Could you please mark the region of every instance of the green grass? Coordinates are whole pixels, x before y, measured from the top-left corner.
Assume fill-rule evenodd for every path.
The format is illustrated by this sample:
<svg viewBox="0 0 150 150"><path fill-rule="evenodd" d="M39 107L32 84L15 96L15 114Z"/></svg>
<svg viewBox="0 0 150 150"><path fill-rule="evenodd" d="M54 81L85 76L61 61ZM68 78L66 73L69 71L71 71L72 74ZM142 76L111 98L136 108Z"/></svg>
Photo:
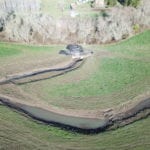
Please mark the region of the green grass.
<svg viewBox="0 0 150 150"><path fill-rule="evenodd" d="M64 47L60 45L60 46L53 45L49 46L44 46L26 45L20 44L4 43L0 42L0 77L4 77L9 74L13 74L17 72L20 72L25 71L24 67L27 70L31 70L37 67L37 68L40 67L41 69L42 65L44 68L44 62L46 61L48 66L48 62L49 60L49 65L55 64L59 59L61 56L58 55L59 50L63 48ZM38 63L39 61L40 63L40 64ZM50 57L53 56L55 57ZM39 65L41 66L38 66Z"/></svg>
<svg viewBox="0 0 150 150"><path fill-rule="evenodd" d="M58 102L56 99L56 106L62 96L71 98L72 96L76 97L74 101L66 100L62 101L59 106L66 105L69 103L69 105L75 104L74 107L79 108L93 108L105 106L105 107L117 105L124 101L126 99L118 97L118 99L111 97L111 94L115 92L126 98L133 98L142 92L149 90L150 76L150 63L148 59L150 55L149 48L150 30L143 33L130 39L114 45L104 46L105 49L112 52L116 56L113 58L109 58L109 57L101 59L96 62L98 69L83 80L71 83L67 82L59 82L64 79L63 76L55 79L43 81L38 83L24 85L32 95L33 89L38 93L39 91L43 98L48 100L49 98L53 97L55 102L55 97L59 97ZM58 150L74 149L89 150L127 150L146 150L150 148L149 140L150 138L150 118L144 119L119 129L95 135L83 135L62 130L59 128L54 127L37 123L5 107L0 105L0 149L15 150L17 149L22 150L38 149L43 150L51 149ZM24 57L30 56L32 58L38 55L53 53L64 46L32 46L4 43L0 43L0 65L6 64L12 60L17 59L25 55ZM111 101L93 101L94 96L99 96L110 95ZM82 102L80 98L79 101L75 101L77 97L87 97L91 95L90 102L86 101ZM66 74L65 77L70 79L73 74ZM73 75L78 75L76 70ZM96 46L98 50L101 46ZM38 84L38 90L36 89Z"/></svg>
<svg viewBox="0 0 150 150"><path fill-rule="evenodd" d="M64 47L62 45L56 46L57 45L46 46L40 45L42 46L30 45L20 44L8 43L0 42L0 57L5 56L15 55L22 52L24 50L27 52L25 53L32 52L45 52L50 51L50 52L58 50Z"/></svg>
<svg viewBox="0 0 150 150"><path fill-rule="evenodd" d="M120 103L125 102L132 99L138 95L150 90L148 84L150 84L150 49L149 51L150 43L150 30L145 32L120 43L106 46L102 46L107 51L111 51L115 57L112 58L108 57L98 60L96 60L97 70L90 75L85 79L78 82L70 82L72 83L65 82L61 82L63 77L59 77L53 80L44 82L44 81L40 84L42 93L44 93L44 99L57 106L64 106L69 104L69 108L72 104L75 108L90 107L97 108L109 105L109 107L114 106ZM85 99L86 97L92 101L93 98L99 96L101 97L92 103ZM71 79L71 74L69 74L64 76L69 78L67 79ZM96 49L101 49L101 46L95 46ZM105 98L108 94L109 98ZM78 73L76 76L80 76ZM87 105L91 103L88 107ZM117 96L112 95L119 95ZM84 98L84 100L81 99ZM81 104L84 103L84 105Z"/></svg>
<svg viewBox="0 0 150 150"><path fill-rule="evenodd" d="M3 46L5 45L0 45L0 57L4 57L14 55L20 54L21 50L20 52L19 50L12 47L8 47L7 45Z"/></svg>
<svg viewBox="0 0 150 150"><path fill-rule="evenodd" d="M107 46L107 49L113 52L115 52L126 55L127 56L135 57L139 57L144 59L146 58L150 58L150 30L148 30L144 32L143 33L133 37L120 43L114 44L111 46Z"/></svg>
<svg viewBox="0 0 150 150"><path fill-rule="evenodd" d="M115 44L103 46L91 46L91 48L97 49L104 49L111 52L113 57L109 57L103 58L93 57L90 61L90 63L84 64L81 70L77 70L75 71L53 79L45 80L38 82L27 84L20 86L23 90L32 95L33 93L44 101L59 107L92 109L111 107L118 105L127 101L131 100L138 95L150 90L149 83L150 85L150 60L149 62L150 54L149 49L150 29L136 36L122 42ZM14 44L0 43L0 65L6 64L2 67L3 71L7 70L7 63L10 64L10 62L18 62L23 65L27 61L33 61L33 65L35 64L34 61L45 59L45 55L47 60L50 55L50 60L53 53L56 57L58 55L58 51L64 47L63 45L57 46L58 45L44 46L33 46ZM5 72L0 72L0 74L2 77L9 73ZM93 71L90 74L89 68L91 67ZM81 80L76 82L76 78ZM52 58L53 62L55 58ZM16 68L18 73L18 68ZM25 65L28 67L28 64ZM57 63L56 59L55 63Z"/></svg>
<svg viewBox="0 0 150 150"><path fill-rule="evenodd" d="M33 55L33 54L38 55L47 54L45 53L50 54L58 53L59 50L65 47L61 45L58 46L54 45L48 46L44 46L40 45L42 46L30 45L18 44L6 43L0 42L0 55L1 59L6 57L10 59L11 57L8 56L17 57L22 57L23 55L27 57L29 56L27 55Z"/></svg>
<svg viewBox="0 0 150 150"><path fill-rule="evenodd" d="M36 97L39 97L42 101L46 101L46 103L54 105L60 107L68 108L89 109L97 109L102 108L113 107L122 103L133 100L137 96L146 92L150 90L150 58L149 44L150 34L149 30L129 39L116 44L114 44L103 46L94 45L90 46L90 49L94 49L99 53L101 50L112 53L112 57L99 58L97 55L91 58L83 65L81 69L74 71L59 77L47 80L43 80L39 82L32 83L19 86L21 88L26 92L32 95L34 93ZM42 56L45 53L50 51L53 52L64 47L65 46L57 46L55 45L42 48L40 47L28 46L28 51L34 52L34 54L29 57L32 59L32 57L38 54ZM92 71L89 70L91 66Z"/></svg>
<svg viewBox="0 0 150 150"><path fill-rule="evenodd" d="M140 80L144 80L148 78L150 75L150 63L142 62L131 60L118 58L110 59L107 58L100 62L98 70L95 74L91 76L86 80L84 80L78 83L65 84L61 86L53 86L53 88L46 88L47 92L49 95L54 96L80 96L82 97L87 96L96 96L104 94L108 94L116 91L123 88L129 84L136 82Z"/></svg>
<svg viewBox="0 0 150 150"><path fill-rule="evenodd" d="M18 149L19 150L28 150L32 149L37 150L37 149L44 150L50 149L59 150L73 149L84 150L82 149L91 150L127 150L125 149L132 150L148 150L150 146L149 140L150 136L150 128L149 124L150 122L150 118L138 121L134 123L124 127L116 130L97 134L98 135L85 135L74 133L68 132L52 126L44 125L37 123L32 120L20 115L17 113L3 106L0 106L0 149L14 150Z"/></svg>

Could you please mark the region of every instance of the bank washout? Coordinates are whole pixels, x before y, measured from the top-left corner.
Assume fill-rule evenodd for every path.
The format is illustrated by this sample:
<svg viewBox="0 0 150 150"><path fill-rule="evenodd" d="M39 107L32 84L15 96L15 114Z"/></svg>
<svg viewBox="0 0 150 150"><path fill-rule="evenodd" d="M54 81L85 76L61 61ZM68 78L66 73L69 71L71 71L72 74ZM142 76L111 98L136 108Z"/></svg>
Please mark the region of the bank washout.
<svg viewBox="0 0 150 150"><path fill-rule="evenodd" d="M82 133L89 134L94 133L98 133L109 130L124 126L131 123L135 121L149 116L150 114L150 97L144 98L146 99L141 99L136 102L133 104L130 103L123 106L119 108L115 108L104 110L98 110L100 111L99 115L94 117L89 115L88 117L82 117L85 115L81 114L77 116L69 115L73 112L68 113L67 115L62 112L61 113L53 110L54 111L47 110L36 106L32 106L15 102L14 102L13 98L8 97L1 95L0 96L0 103L5 106L7 106L18 111L19 112L23 113L38 121L40 121L44 123L49 124L65 129Z"/></svg>

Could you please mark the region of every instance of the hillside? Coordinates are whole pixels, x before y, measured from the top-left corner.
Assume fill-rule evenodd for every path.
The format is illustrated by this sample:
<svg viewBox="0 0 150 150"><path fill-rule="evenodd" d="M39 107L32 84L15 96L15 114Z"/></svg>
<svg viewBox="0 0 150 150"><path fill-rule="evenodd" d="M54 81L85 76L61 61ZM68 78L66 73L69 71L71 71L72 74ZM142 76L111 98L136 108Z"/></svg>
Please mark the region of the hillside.
<svg viewBox="0 0 150 150"><path fill-rule="evenodd" d="M16 75L19 73L28 74L30 71L32 75L25 78L8 80L8 82L1 82L0 91L0 96L1 102L16 109L20 109L31 116L47 122L57 122L68 125L72 127L83 128L84 121L86 120L86 127L89 128L93 126L96 130L98 126L104 130L118 126L121 126L132 122L148 115L149 113L149 85L150 80L149 45L149 30L130 39L114 45L104 46L87 46L87 49L91 49L94 53L92 56L84 60L77 61L68 56L58 54L59 50L65 46L59 46L55 45L51 46L32 46L1 43L1 62L0 60L1 68L0 81ZM33 72L39 69L49 68L55 71L48 71L39 75ZM71 64L78 64L67 70L61 69L61 67L66 68ZM60 68L60 72L56 71L55 68ZM96 123L91 124L91 120ZM81 120L82 124L79 123Z"/></svg>
<svg viewBox="0 0 150 150"><path fill-rule="evenodd" d="M94 0L94 2L84 0L0 0L0 150L148 150L150 147L150 117L150 18L150 0Z"/></svg>

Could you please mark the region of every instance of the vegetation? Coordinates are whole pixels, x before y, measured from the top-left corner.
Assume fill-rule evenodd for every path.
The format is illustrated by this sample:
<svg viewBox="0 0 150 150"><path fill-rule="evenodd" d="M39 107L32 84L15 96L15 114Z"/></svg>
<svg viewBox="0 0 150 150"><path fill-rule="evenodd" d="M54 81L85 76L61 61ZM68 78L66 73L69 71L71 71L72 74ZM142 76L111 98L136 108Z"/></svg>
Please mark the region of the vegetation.
<svg viewBox="0 0 150 150"><path fill-rule="evenodd" d="M133 29L135 33L139 33L140 29L140 25L139 24L135 24L133 27Z"/></svg>
<svg viewBox="0 0 150 150"><path fill-rule="evenodd" d="M88 48L94 49L94 57L92 57L83 65L81 69L74 71L54 79L48 79L33 83L18 85L8 84L4 85L0 85L0 93L17 98L27 98L21 100L23 101L27 100L29 104L35 97L37 105L40 104L47 107L51 105L67 108L82 109L92 109L113 107L133 99L138 95L150 90L150 54L149 50L150 44L150 30L145 32L120 43L103 46L96 45L88 46ZM61 129L50 125L46 125L35 121L15 111L0 104L0 150L14 150L18 149L25 150L31 150L35 149L45 150L49 149L60 150L74 149L99 150L127 150L145 150L149 149L150 145L149 141L150 137L150 117L136 122L124 127L115 130L93 135L84 135ZM58 51L64 47L63 45L41 46L32 46L17 44L0 43L0 78L16 72L25 71L36 68L49 66L64 62L62 58L63 56L58 55ZM56 1L42 0L46 2L43 4L42 11L51 13L55 16L60 16L69 10L69 5L72 1L67 0L67 3L56 4ZM138 0L118 0L123 5L137 7L140 1ZM110 6L114 6L116 4L116 0L107 0L107 4ZM83 13L90 6L87 5L78 9ZM137 23L133 28L136 33L140 29ZM104 18L108 16L103 10L101 14ZM60 11L56 11L58 8Z"/></svg>
<svg viewBox="0 0 150 150"><path fill-rule="evenodd" d="M87 109L110 107L115 106L128 99L132 99L139 94L149 90L150 78L150 64L149 60L150 56L149 50L150 44L149 40L150 38L150 32L149 30L145 32L120 43L110 45L102 46L93 45L88 47L95 49L95 54L102 54L104 51L112 55L110 56L92 58L82 67L82 71L78 70L74 71L56 79L47 80L35 83L27 84L18 86L32 96L36 95L43 100L47 100L51 104L57 105L63 107L87 108ZM150 134L150 118L144 119L114 131L110 131L94 135L84 135L62 130L58 128L38 123L11 110L4 106L0 105L0 149L14 150L18 149L25 150L36 149L45 150L49 149L60 150L72 149L101 150L107 149L108 150L120 150L118 149L127 150L147 150L150 146L149 142ZM10 64L18 65L20 62L21 66L31 64L29 65L37 66L36 61L38 58L45 59L45 56L48 60L50 55L56 55L60 49L65 46L32 46L13 44L0 43L0 67L6 71L11 71L7 68ZM73 77L79 77L79 75L85 77L78 80ZM15 86L11 90L6 84L8 93L15 88ZM14 68L18 71L19 67ZM89 74L91 67L92 73ZM30 63L35 60L34 64ZM85 99L81 99L81 97L85 97ZM98 101L96 99L98 95ZM117 97L114 96L116 93ZM14 94L18 93L12 92Z"/></svg>
<svg viewBox="0 0 150 150"><path fill-rule="evenodd" d="M108 6L114 6L118 3L117 2L124 6L128 6L137 7L139 4L141 0L105 0L105 4Z"/></svg>
<svg viewBox="0 0 150 150"><path fill-rule="evenodd" d="M38 97L47 103L60 107L69 108L92 109L112 107L128 101L132 99L138 95L150 90L149 83L150 85L150 65L149 61L150 55L149 51L150 43L149 41L150 37L150 30L143 33L124 41L119 43L101 47L96 45L88 48L91 49L95 49L94 54L95 56L88 59L86 63L82 67L82 69L77 70L56 78L41 81L28 84L18 85L23 91L33 96L33 92L35 97ZM43 66L44 67L57 64L57 63L62 62L62 56L58 55L58 51L64 48L64 46L32 46L0 43L0 61L1 69L0 76L3 77L6 75L24 71L24 69L29 70ZM7 89L7 93L16 93L15 88L10 86ZM104 53L108 53L108 56L102 57ZM7 52L7 49L13 50L10 53ZM63 57L64 60L69 58ZM38 64L38 60L42 60Z"/></svg>
<svg viewBox="0 0 150 150"><path fill-rule="evenodd" d="M1 57L9 56L18 54L21 52L17 49L15 49L8 47L4 47L6 46L1 45L0 50L0 57Z"/></svg>
<svg viewBox="0 0 150 150"><path fill-rule="evenodd" d="M84 79L77 82L73 82L73 78L79 74L85 77L85 72L90 71L89 67L93 68L93 65L89 63L87 68L82 72L74 71L74 73L69 73L62 77L58 77L57 80L53 79L49 81L44 81L40 83L35 83L29 87L28 85L23 85L22 88L27 91L32 91L33 87L38 87L38 90L42 91L41 94L43 98L51 104L51 103L57 106L71 107L78 108L96 108L111 107L131 99L135 97L141 93L141 94L145 91L149 90L150 76L150 65L149 61L148 61L150 57L149 48L150 31L147 31L137 36L123 42L113 45L103 47L112 53L113 58L111 57L107 57L100 59L93 60L94 66L98 67L96 70ZM98 46L96 46L95 49L102 49ZM96 98L93 97L100 97Z"/></svg>
<svg viewBox="0 0 150 150"><path fill-rule="evenodd" d="M109 6L115 6L117 4L117 0L105 0L105 4Z"/></svg>
<svg viewBox="0 0 150 150"><path fill-rule="evenodd" d="M140 80L145 79L150 76L149 64L145 62L139 62L139 61L124 59L116 58L114 59L104 59L99 66L99 70L94 74L90 76L88 80L80 81L82 82L75 84L77 83L68 84L61 86L50 88L48 93L51 95L64 96L75 96L75 97L79 96L83 97L84 96L97 96L103 94L108 94L115 91L123 88L127 85L136 82Z"/></svg>
<svg viewBox="0 0 150 150"><path fill-rule="evenodd" d="M130 6L137 7L139 5L140 1L141 0L118 0L122 5L126 6Z"/></svg>
<svg viewBox="0 0 150 150"><path fill-rule="evenodd" d="M14 55L14 57L19 54L23 55L24 51L27 53L35 53L46 52L50 52L50 53L54 51L56 51L56 47L55 45L51 46L44 46L28 45L18 44L10 43L6 43L0 42L0 57L7 57L13 55ZM57 48L62 48L62 46L57 46Z"/></svg>
<svg viewBox="0 0 150 150"><path fill-rule="evenodd" d="M18 44L6 43L1 43L0 41L0 77L3 77L9 74L13 74L16 72L20 72L25 71L24 68L28 69L26 70L31 70L37 67L41 68L44 60L44 62L49 60L51 55L57 55L58 57L58 51L64 47L62 46L54 46L56 45L48 46L35 46ZM52 63L48 65L51 65L59 62L59 59L55 58L51 58L52 60L48 63ZM38 64L37 61L42 59L43 60L42 62Z"/></svg>
<svg viewBox="0 0 150 150"><path fill-rule="evenodd" d="M49 51L50 47L52 49L54 49L54 46L43 46L29 45L22 44L8 43L0 42L0 54L1 54L0 56L4 55L5 52L5 56L9 56L9 53L11 53L10 56L13 52L14 54L18 53L15 51L19 51L21 52L25 49L28 51L33 51L31 52L35 51L38 52L42 50L43 51Z"/></svg>
<svg viewBox="0 0 150 150"><path fill-rule="evenodd" d="M126 56L128 55L134 57L139 57L143 60L145 60L149 59L150 55L149 51L150 43L149 41L150 37L150 30L144 32L143 33L133 37L120 43L114 44L110 46L107 46L107 48L109 51L116 52L122 54Z"/></svg>

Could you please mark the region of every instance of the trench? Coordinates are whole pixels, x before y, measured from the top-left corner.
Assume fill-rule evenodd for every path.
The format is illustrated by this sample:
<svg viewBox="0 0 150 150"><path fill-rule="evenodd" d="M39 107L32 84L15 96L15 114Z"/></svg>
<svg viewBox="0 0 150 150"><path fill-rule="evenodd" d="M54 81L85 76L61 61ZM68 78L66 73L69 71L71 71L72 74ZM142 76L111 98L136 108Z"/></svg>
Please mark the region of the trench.
<svg viewBox="0 0 150 150"><path fill-rule="evenodd" d="M42 78L36 79L34 81L34 79L28 82L28 81L21 83L24 84L22 83L27 83L34 82L47 79L59 76L74 70L80 68L84 63L86 59L82 60L84 59L76 59L74 60L70 63L67 65L63 67L53 68L42 68L38 70L31 71L17 74L13 75L8 75L7 77L0 79L0 84L4 84L12 82L13 83L15 83L15 81L20 80L26 78L28 78L44 74L48 73L52 73L55 72L55 74L54 75L50 75L46 78Z"/></svg>

